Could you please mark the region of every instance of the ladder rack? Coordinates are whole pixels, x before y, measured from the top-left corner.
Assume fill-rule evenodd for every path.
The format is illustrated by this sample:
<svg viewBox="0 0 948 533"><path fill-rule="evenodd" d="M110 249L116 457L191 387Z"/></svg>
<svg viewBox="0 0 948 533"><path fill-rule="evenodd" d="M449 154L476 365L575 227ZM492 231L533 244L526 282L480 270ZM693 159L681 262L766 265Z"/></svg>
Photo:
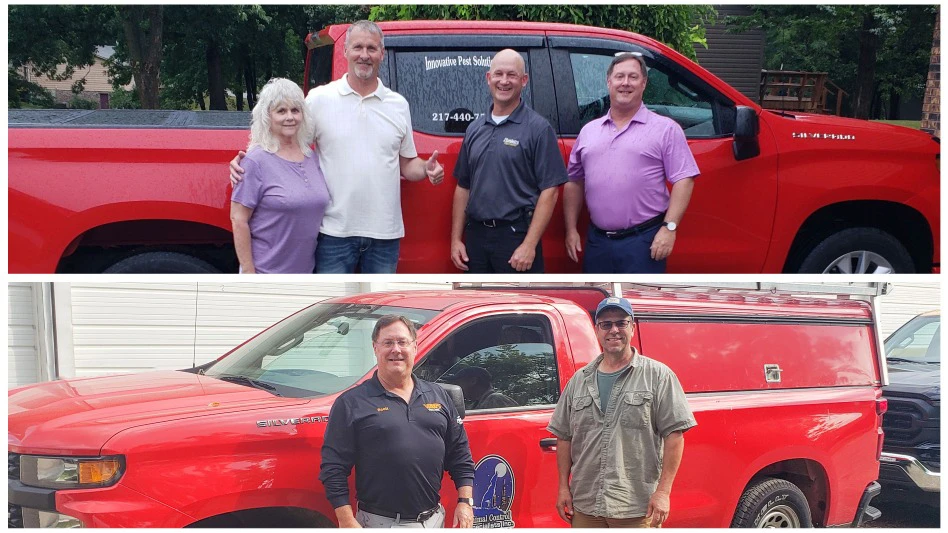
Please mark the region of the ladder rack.
<svg viewBox="0 0 948 533"><path fill-rule="evenodd" d="M569 283L529 282L492 283L474 282L454 282L453 289L489 289L493 288L509 290L518 287L554 287L561 288L574 287L578 288L587 287L601 288L614 295L620 295L629 290L671 290L701 293L767 293L784 296L834 296L838 299L870 299L887 294L891 291L891 283L883 282L812 283L768 282L667 282L647 283L591 282Z"/></svg>

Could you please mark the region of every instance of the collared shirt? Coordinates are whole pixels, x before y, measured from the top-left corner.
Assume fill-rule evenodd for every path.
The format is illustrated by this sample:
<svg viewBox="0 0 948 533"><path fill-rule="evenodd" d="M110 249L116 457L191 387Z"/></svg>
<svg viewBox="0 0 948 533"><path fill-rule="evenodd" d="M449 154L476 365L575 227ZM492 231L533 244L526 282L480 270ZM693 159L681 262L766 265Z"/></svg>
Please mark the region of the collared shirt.
<svg viewBox="0 0 948 533"><path fill-rule="evenodd" d="M305 99L315 123L314 136L331 199L322 221L321 232L336 237L365 237L377 239L395 239L405 236L400 197L400 157L413 158L417 156L411 123L409 104L402 96L379 83L377 90L365 98L351 88L345 74L340 80L312 89Z"/></svg>
<svg viewBox="0 0 948 533"><path fill-rule="evenodd" d="M670 196L666 184L697 176L699 170L681 127L672 119L653 113L643 103L628 124L620 130L611 118L611 111L603 117L589 122L583 127L572 148L568 167L569 177L571 181L585 180L585 198L593 225L605 230L619 230L632 227L659 215L668 209Z"/></svg>
<svg viewBox="0 0 948 533"><path fill-rule="evenodd" d="M334 508L350 504L348 477L354 465L357 499L372 507L413 517L438 505L442 478L445 471L449 472L457 487L473 485L474 465L466 433L452 401L441 387L414 377L414 387L408 404L399 396L384 389L376 373L372 378L340 395L332 406L322 449L322 463L319 477L325 487L327 498Z"/></svg>
<svg viewBox="0 0 948 533"><path fill-rule="evenodd" d="M466 214L473 220L516 220L523 215L523 210L534 209L541 191L564 184L568 179L555 132L549 122L521 101L520 105L499 125L492 121L493 104L485 115L474 120L467 128L453 173L459 186L470 191Z"/></svg>
<svg viewBox="0 0 948 533"><path fill-rule="evenodd" d="M632 363L618 378L612 389L606 412L602 412L596 373L603 359L602 354L575 374L570 380L560 398L547 429L560 439L569 441L572 461L570 488L575 508L584 514L616 519L640 517L646 514L649 499L657 488L662 463L663 439L675 431L685 431L697 424L688 405L686 397L676 376L666 365L637 353L633 350Z"/></svg>

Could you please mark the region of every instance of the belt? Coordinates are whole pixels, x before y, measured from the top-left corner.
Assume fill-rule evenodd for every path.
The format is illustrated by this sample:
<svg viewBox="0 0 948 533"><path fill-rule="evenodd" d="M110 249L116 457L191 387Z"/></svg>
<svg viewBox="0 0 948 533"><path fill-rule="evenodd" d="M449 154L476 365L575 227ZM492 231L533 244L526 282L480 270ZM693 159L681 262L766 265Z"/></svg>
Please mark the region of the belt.
<svg viewBox="0 0 948 533"><path fill-rule="evenodd" d="M360 501L358 505L359 510L392 519L399 519L406 522L425 522L440 510L440 504L431 509L418 513L396 513L367 505Z"/></svg>
<svg viewBox="0 0 948 533"><path fill-rule="evenodd" d="M534 212L534 208L523 208L519 216L512 220L500 219L493 219L481 220L470 218L471 221L476 224L482 225L489 228L495 228L499 226L509 226L524 221L531 221Z"/></svg>
<svg viewBox="0 0 948 533"><path fill-rule="evenodd" d="M662 225L666 213L661 213L653 218L629 228L620 230L604 230L595 226L594 224L590 224L593 230L602 235L610 239L621 239L637 235L653 229L658 226Z"/></svg>

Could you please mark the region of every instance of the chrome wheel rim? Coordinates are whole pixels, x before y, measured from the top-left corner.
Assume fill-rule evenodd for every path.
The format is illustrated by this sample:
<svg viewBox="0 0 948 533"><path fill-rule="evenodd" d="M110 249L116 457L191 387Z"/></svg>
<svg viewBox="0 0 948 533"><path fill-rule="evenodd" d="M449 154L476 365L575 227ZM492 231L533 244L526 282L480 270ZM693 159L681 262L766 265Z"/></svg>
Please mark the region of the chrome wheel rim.
<svg viewBox="0 0 948 533"><path fill-rule="evenodd" d="M830 264L823 272L825 274L887 274L895 272L892 265L882 256L873 252L862 250L847 253L833 260Z"/></svg>
<svg viewBox="0 0 948 533"><path fill-rule="evenodd" d="M784 505L778 505L773 508L763 517L758 525L759 528L800 528L800 523L799 518L796 513L791 507Z"/></svg>

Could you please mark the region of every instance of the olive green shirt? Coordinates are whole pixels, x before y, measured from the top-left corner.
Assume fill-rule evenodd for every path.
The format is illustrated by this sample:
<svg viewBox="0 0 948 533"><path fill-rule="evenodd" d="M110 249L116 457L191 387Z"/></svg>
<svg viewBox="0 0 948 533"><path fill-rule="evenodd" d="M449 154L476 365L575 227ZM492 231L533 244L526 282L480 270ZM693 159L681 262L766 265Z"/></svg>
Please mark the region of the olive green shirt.
<svg viewBox="0 0 948 533"><path fill-rule="evenodd" d="M662 465L663 439L674 431L684 431L697 425L678 379L666 365L637 353L633 349L632 363L617 379L607 403L606 413L602 411L596 372L603 359L603 354L577 372L570 380L560 398L547 429L560 439L569 441L572 461L570 487L574 508L583 514L616 519L641 517L646 514L649 500L657 487Z"/></svg>

